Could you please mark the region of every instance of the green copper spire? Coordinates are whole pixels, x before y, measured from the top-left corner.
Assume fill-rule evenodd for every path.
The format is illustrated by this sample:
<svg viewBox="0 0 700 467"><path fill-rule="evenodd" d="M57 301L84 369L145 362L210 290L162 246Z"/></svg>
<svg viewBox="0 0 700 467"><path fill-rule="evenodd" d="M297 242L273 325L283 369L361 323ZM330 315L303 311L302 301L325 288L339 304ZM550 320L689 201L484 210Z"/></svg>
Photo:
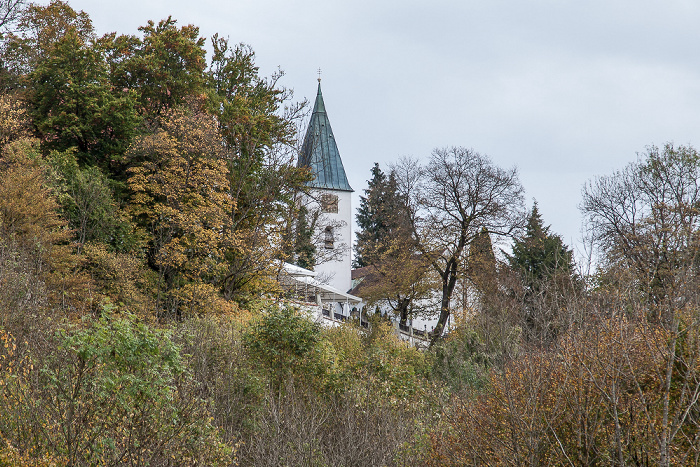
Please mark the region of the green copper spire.
<svg viewBox="0 0 700 467"><path fill-rule="evenodd" d="M310 181L307 185L312 187L338 190L343 191L353 191L348 182L325 108L319 79L318 90L313 111L305 137L298 163L298 167L309 167L315 176L314 180Z"/></svg>

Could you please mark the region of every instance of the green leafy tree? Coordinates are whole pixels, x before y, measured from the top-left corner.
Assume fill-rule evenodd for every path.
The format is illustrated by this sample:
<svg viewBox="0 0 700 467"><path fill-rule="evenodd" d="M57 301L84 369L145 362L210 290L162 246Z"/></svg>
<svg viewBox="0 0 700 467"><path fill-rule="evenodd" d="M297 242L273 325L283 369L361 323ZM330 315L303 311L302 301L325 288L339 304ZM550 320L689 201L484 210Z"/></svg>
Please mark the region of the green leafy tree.
<svg viewBox="0 0 700 467"><path fill-rule="evenodd" d="M366 196L360 196L360 204L356 216L356 220L361 230L356 233L357 241L355 248L354 266L359 268L369 265L369 259L363 256L363 250L369 247L368 243L372 243L376 242L379 236L379 232L383 230L383 219L379 212L382 208L381 203L383 195L386 190L387 178L377 163L375 163L372 169L372 178L368 182L368 188L364 190Z"/></svg>
<svg viewBox="0 0 700 467"><path fill-rule="evenodd" d="M11 86L20 88L35 131L41 138L44 149L66 150L71 147L77 148L81 162L108 164L110 157L123 153L139 122L135 107L135 95L123 88L114 88L109 77L109 70L102 49L98 46L91 21L86 13L74 11L67 3L55 0L48 5L30 5L21 15L16 34L10 34L3 43L3 63L6 73L15 83Z"/></svg>
<svg viewBox="0 0 700 467"><path fill-rule="evenodd" d="M249 46L239 45L231 48L225 39L214 36L213 41L214 52L208 74L213 91L209 98L209 111L216 117L226 150L226 162L230 179L230 196L234 204L230 214L232 228L239 234L240 246L227 251L228 272L223 285L227 297L242 296L248 291L263 285L265 278L271 276L272 259L285 257L285 234L289 232L289 225L297 220L296 202L298 193L305 190L304 183L311 179L308 170L295 167L297 129L306 103L295 104L291 102L292 92L279 84L282 71L268 78L261 77L255 62L255 54Z"/></svg>
<svg viewBox="0 0 700 467"><path fill-rule="evenodd" d="M150 21L139 29L144 37L107 35L102 40L107 53L113 82L117 88L125 88L135 91L138 97L140 113L151 122L168 109L184 104L187 98L202 98L206 93L206 53L204 47L205 39L199 35L199 29L191 24L177 28L177 21L169 17L156 23Z"/></svg>
<svg viewBox="0 0 700 467"><path fill-rule="evenodd" d="M76 146L80 160L87 163L106 162L106 158L123 153L128 145L139 120L136 114L134 95L128 91L114 90L109 80L107 65L98 50L88 44L74 31L70 31L47 50L47 55L29 75L32 85L29 94L31 116L45 146L50 149L63 150Z"/></svg>

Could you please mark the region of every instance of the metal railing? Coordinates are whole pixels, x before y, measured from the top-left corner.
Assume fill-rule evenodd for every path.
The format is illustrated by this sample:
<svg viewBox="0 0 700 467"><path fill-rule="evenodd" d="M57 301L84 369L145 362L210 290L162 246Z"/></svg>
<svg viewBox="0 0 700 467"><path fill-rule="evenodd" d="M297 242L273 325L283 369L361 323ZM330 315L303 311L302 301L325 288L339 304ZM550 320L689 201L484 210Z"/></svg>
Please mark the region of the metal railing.
<svg viewBox="0 0 700 467"><path fill-rule="evenodd" d="M409 325L399 323L398 325L399 331L401 334L421 340L428 341L428 330L421 330L413 328Z"/></svg>

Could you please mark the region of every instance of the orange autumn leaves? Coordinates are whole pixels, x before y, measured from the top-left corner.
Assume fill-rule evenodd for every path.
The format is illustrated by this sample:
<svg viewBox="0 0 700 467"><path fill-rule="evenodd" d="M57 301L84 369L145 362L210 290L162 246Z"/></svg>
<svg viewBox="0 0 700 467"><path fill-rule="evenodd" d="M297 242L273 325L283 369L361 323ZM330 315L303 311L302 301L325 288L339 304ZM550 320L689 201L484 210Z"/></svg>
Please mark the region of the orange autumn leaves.
<svg viewBox="0 0 700 467"><path fill-rule="evenodd" d="M179 108L167 112L160 127L152 133L137 139L130 149L128 157L142 162L129 170L129 186L133 193L131 212L147 229L151 247L150 260L160 275L161 286L167 293L167 300L180 302L174 308L182 306L192 311L198 311L216 296L216 283L225 272L225 255L227 250L238 243L236 232L232 231L230 218L234 205L229 193L229 176L215 120L206 114L191 108Z"/></svg>
<svg viewBox="0 0 700 467"><path fill-rule="evenodd" d="M643 322L614 318L586 326L565 336L556 350L529 352L514 360L501 371L492 371L489 387L479 395L460 401L445 430L436 430L432 436L432 459L435 465L623 465L645 462L656 463L666 455L672 465L686 465L698 449L697 410L694 406L698 393L700 358L697 323L688 315L677 333Z"/></svg>

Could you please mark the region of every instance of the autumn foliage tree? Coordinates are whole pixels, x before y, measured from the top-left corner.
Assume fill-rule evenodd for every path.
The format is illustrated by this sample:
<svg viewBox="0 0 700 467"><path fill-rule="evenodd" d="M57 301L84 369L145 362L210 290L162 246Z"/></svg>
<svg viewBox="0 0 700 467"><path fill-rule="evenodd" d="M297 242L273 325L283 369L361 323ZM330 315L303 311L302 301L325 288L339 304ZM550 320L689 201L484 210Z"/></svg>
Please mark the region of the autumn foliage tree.
<svg viewBox="0 0 700 467"><path fill-rule="evenodd" d="M6 89L24 89L32 84L27 82L27 77L38 64L42 60L49 55L49 50L67 34L76 34L85 44L95 38L94 28L88 14L84 12L76 12L65 2L58 0L53 0L47 5L31 4L19 12L13 31L3 37L2 46L3 83Z"/></svg>
<svg viewBox="0 0 700 467"><path fill-rule="evenodd" d="M3 264L0 275L8 286L3 292L19 309L24 309L22 297L34 306L33 312L66 315L74 317L92 309L95 305L90 298L91 285L87 277L77 270L78 260L70 243L71 235L66 222L60 215L59 206L46 178L44 169L38 161L39 153L35 140L19 140L5 146L0 161L0 247ZM15 307L9 306L2 310L3 320L26 322L27 315L13 313ZM34 296L26 294L30 289L38 293ZM19 288L10 287L10 283Z"/></svg>
<svg viewBox="0 0 700 467"><path fill-rule="evenodd" d="M186 312L201 312L217 292L226 267L224 260L228 249L236 247L237 239L230 222L230 213L233 208L229 192L229 179L215 120L195 107L177 108L166 112L152 134L140 137L130 150L130 157L142 161L130 170L129 187L133 193L132 212L149 234L149 263L159 272L162 295L159 308L161 314L180 316Z"/></svg>
<svg viewBox="0 0 700 467"><path fill-rule="evenodd" d="M388 306L395 314L403 325L411 318L428 313L433 304L432 296L435 285L434 276L430 274L428 257L419 250L412 233L409 220L409 212L399 190L396 174L392 171L388 176L380 169L379 164L375 163L365 196L361 196L357 217L357 221L360 228L355 246L355 265L359 267L358 272L361 276L361 282L353 292L367 301L368 305Z"/></svg>
<svg viewBox="0 0 700 467"><path fill-rule="evenodd" d="M381 243L381 251L374 254L372 263L359 270L361 281L352 292L363 298L369 306L388 307L399 320L400 324L405 325L408 320L421 316L428 316L433 312L434 302L434 291L437 284L435 277L431 272L428 258L420 254L408 232L400 233L395 232L396 236L385 238Z"/></svg>

